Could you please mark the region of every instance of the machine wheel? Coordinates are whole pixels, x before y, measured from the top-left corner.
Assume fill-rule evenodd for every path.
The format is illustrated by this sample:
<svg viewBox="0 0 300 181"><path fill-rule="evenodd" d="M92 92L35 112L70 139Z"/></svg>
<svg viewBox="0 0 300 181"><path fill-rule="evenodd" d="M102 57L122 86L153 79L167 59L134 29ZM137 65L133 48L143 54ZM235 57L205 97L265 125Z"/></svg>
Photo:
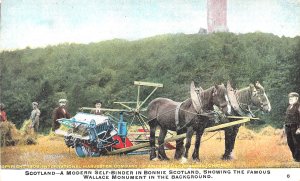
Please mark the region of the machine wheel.
<svg viewBox="0 0 300 181"><path fill-rule="evenodd" d="M75 147L75 151L77 156L82 157L86 157L91 156L91 152L90 148L87 147L81 144L77 144Z"/></svg>

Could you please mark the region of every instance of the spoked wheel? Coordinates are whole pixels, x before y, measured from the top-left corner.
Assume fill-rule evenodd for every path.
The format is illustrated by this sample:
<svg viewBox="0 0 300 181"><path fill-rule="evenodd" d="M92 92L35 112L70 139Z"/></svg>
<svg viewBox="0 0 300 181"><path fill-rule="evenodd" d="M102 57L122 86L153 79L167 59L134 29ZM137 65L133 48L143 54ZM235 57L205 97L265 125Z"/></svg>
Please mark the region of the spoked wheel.
<svg viewBox="0 0 300 181"><path fill-rule="evenodd" d="M128 126L129 128L133 126L134 125L140 126L141 128L140 130L143 132L148 132L150 131L149 126L147 122L148 120L146 116L140 112L135 112L131 113L125 113L124 116L125 120L128 122Z"/></svg>
<svg viewBox="0 0 300 181"><path fill-rule="evenodd" d="M88 157L92 155L91 149L88 147L82 144L77 144L75 147L75 151L77 156L82 157Z"/></svg>

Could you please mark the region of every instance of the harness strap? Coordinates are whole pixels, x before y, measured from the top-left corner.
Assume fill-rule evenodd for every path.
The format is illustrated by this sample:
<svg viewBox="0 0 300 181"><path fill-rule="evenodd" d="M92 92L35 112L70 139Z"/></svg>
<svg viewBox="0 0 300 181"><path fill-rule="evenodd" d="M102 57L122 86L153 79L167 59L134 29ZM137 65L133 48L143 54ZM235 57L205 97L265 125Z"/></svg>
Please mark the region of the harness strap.
<svg viewBox="0 0 300 181"><path fill-rule="evenodd" d="M183 102L179 103L176 107L175 112L175 122L177 130L180 128L179 123L179 111L181 106Z"/></svg>
<svg viewBox="0 0 300 181"><path fill-rule="evenodd" d="M239 111L238 113L242 116L255 117L255 116L252 112L250 107L251 106L246 104L240 103L239 104L239 105L241 109L240 113ZM246 106L246 108L242 107L245 106Z"/></svg>

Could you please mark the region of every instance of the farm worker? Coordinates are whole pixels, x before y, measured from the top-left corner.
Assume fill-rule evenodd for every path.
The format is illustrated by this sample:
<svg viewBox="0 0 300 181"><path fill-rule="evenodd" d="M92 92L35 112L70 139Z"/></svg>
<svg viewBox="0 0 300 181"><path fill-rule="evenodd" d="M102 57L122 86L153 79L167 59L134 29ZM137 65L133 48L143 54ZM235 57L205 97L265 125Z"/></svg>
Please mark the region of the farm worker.
<svg viewBox="0 0 300 181"><path fill-rule="evenodd" d="M102 113L101 109L102 103L100 100L96 100L95 103L95 110L94 108L91 112L91 114L101 115Z"/></svg>
<svg viewBox="0 0 300 181"><path fill-rule="evenodd" d="M289 105L286 112L285 128L285 132L287 136L287 142L293 157L295 161L300 162L300 109L299 98L299 94L295 92L290 92L292 93L288 94L289 100Z"/></svg>
<svg viewBox="0 0 300 181"><path fill-rule="evenodd" d="M4 111L5 109L5 105L2 103L0 103L0 122L8 121L7 120L6 112Z"/></svg>
<svg viewBox="0 0 300 181"><path fill-rule="evenodd" d="M68 118L68 120L71 116L67 110L66 107L67 100L65 99L59 99L59 107L55 108L53 112L53 120L52 131L53 131L57 130L60 126L60 123L56 120L59 119L64 118Z"/></svg>
<svg viewBox="0 0 300 181"><path fill-rule="evenodd" d="M30 118L31 122L31 126L29 127L34 128L34 131L37 132L38 132L39 123L40 111L38 108L38 103L36 102L32 102L32 106L33 110L32 110Z"/></svg>

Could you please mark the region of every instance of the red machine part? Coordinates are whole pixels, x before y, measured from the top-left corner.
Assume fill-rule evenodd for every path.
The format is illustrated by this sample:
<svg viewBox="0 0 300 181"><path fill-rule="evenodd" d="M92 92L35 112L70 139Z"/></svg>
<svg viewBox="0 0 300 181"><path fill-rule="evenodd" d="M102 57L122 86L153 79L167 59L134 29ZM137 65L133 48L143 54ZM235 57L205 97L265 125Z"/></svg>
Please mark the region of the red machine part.
<svg viewBox="0 0 300 181"><path fill-rule="evenodd" d="M133 146L132 142L126 137L125 136L125 141L123 141L123 139L118 135L117 135L113 136L113 138L114 142L116 139L118 142L118 144L112 146L113 148L118 149L125 148Z"/></svg>

